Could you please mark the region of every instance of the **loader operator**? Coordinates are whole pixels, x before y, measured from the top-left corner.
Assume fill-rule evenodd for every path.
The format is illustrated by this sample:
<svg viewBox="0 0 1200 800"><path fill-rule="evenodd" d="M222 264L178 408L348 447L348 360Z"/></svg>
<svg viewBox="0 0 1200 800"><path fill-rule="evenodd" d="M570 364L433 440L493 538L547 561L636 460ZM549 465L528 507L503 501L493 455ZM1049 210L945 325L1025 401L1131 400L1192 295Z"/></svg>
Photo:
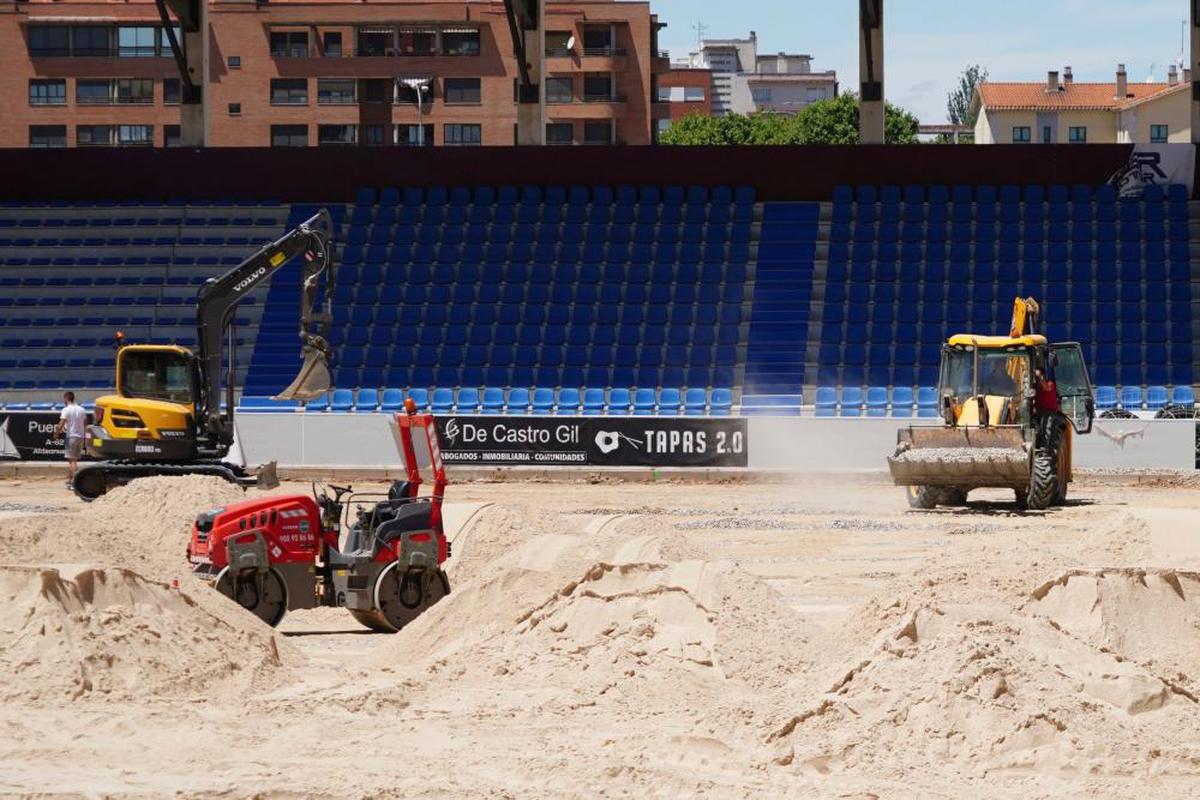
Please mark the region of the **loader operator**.
<svg viewBox="0 0 1200 800"><path fill-rule="evenodd" d="M1060 403L1057 393L1056 382L1048 376L1042 367L1036 367L1034 373L1034 386L1035 390L1034 403L1034 413L1038 424L1044 425L1046 421L1060 411Z"/></svg>

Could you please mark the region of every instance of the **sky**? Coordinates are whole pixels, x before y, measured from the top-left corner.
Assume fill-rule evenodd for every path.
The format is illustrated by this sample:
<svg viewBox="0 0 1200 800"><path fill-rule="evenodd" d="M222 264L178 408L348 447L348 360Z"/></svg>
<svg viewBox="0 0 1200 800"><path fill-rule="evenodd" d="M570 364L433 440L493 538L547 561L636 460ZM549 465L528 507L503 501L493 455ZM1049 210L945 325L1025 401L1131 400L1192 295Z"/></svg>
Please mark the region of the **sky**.
<svg viewBox="0 0 1200 800"><path fill-rule="evenodd" d="M967 64L979 63L994 81L1041 81L1049 70L1072 66L1075 81L1114 81L1117 63L1125 63L1131 81L1145 81L1152 73L1159 82L1166 79L1167 66L1180 56L1181 22L1188 17L1189 0L1006 0L984 3L977 0L885 0L886 98L914 112L923 123L946 122L946 96ZM757 31L760 54L783 51L813 55L813 70L837 69L841 91L858 90L857 3L852 0L650 0L651 11L669 26L661 32L659 46L679 57L696 48L698 24L705 26L705 38L746 38L751 30Z"/></svg>

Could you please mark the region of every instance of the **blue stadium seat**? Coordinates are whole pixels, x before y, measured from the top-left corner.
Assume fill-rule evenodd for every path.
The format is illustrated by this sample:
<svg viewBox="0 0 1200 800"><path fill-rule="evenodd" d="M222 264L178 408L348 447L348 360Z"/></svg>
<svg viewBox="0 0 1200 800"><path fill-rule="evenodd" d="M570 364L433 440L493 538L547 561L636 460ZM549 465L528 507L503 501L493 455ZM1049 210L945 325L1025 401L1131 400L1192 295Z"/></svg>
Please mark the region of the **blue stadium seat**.
<svg viewBox="0 0 1200 800"><path fill-rule="evenodd" d="M895 386L891 392L891 416L894 418L908 418L912 417L914 410L914 394L911 386Z"/></svg>
<svg viewBox="0 0 1200 800"><path fill-rule="evenodd" d="M488 387L484 389L482 396L482 413L485 415L498 415L504 413L505 409L505 397L503 389L496 387Z"/></svg>
<svg viewBox="0 0 1200 800"><path fill-rule="evenodd" d="M551 415L555 412L554 390L550 388L540 387L534 389L532 397L532 413L536 415Z"/></svg>
<svg viewBox="0 0 1200 800"><path fill-rule="evenodd" d="M706 390L702 388L688 388L684 394L683 403L684 414L687 416L704 416L707 412L707 404L708 400Z"/></svg>
<svg viewBox="0 0 1200 800"><path fill-rule="evenodd" d="M646 388L639 388L634 392L633 401L633 416L650 416L656 414L656 397L654 389Z"/></svg>
<svg viewBox="0 0 1200 800"><path fill-rule="evenodd" d="M329 403L329 409L334 412L339 413L345 413L350 411L353 407L353 391L348 389L336 389L332 393Z"/></svg>
<svg viewBox="0 0 1200 800"><path fill-rule="evenodd" d="M835 388L830 386L817 387L815 398L815 408L816 416L821 417L831 417L836 416L837 408L837 393Z"/></svg>
<svg viewBox="0 0 1200 800"><path fill-rule="evenodd" d="M1195 396L1192 386L1188 385L1181 385L1173 387L1171 395L1171 404L1181 406L1195 406Z"/></svg>
<svg viewBox="0 0 1200 800"><path fill-rule="evenodd" d="M862 407L864 403L864 399L862 389L857 386L843 386L841 389L839 403L839 416L844 417L858 417L862 415Z"/></svg>
<svg viewBox="0 0 1200 800"><path fill-rule="evenodd" d="M455 404L455 413L471 415L478 413L480 406L480 399L479 390L472 386L458 388Z"/></svg>
<svg viewBox="0 0 1200 800"><path fill-rule="evenodd" d="M449 414L453 412L454 406L454 394L452 389L443 387L439 387L434 389L431 402L431 407L434 414Z"/></svg>
<svg viewBox="0 0 1200 800"><path fill-rule="evenodd" d="M886 387L882 386L872 386L867 389L866 400L867 417L883 417L887 416L888 406L888 391Z"/></svg>
<svg viewBox="0 0 1200 800"><path fill-rule="evenodd" d="M661 416L678 416L682 411L682 403L683 405L680 389L672 387L666 387L659 390L658 401L658 414Z"/></svg>
<svg viewBox="0 0 1200 800"><path fill-rule="evenodd" d="M402 411L404 407L404 394L400 389L394 388L385 388L381 396L380 407L380 411L387 413L394 413Z"/></svg>
<svg viewBox="0 0 1200 800"><path fill-rule="evenodd" d="M629 389L624 387L613 387L609 392L606 408L606 414L614 416L627 416L630 412L632 404L632 399Z"/></svg>
<svg viewBox="0 0 1200 800"><path fill-rule="evenodd" d="M529 389L525 387L513 387L508 393L505 409L505 413L509 415L525 415L529 413L531 401Z"/></svg>
<svg viewBox="0 0 1200 800"><path fill-rule="evenodd" d="M373 413L378 409L379 403L378 391L374 388L359 388L357 395L354 410L358 412Z"/></svg>
<svg viewBox="0 0 1200 800"><path fill-rule="evenodd" d="M1127 385L1121 387L1120 398L1120 404L1123 409L1132 411L1141 410L1143 406L1143 392L1141 386L1131 386Z"/></svg>
<svg viewBox="0 0 1200 800"><path fill-rule="evenodd" d="M1147 387L1146 392L1146 409L1152 411L1156 411L1165 407L1169 402L1168 390L1165 386L1157 385L1152 385Z"/></svg>
<svg viewBox="0 0 1200 800"><path fill-rule="evenodd" d="M563 387L558 390L556 405L557 409L556 413L563 415L578 415L581 411L581 395L578 388L570 387Z"/></svg>
<svg viewBox="0 0 1200 800"><path fill-rule="evenodd" d="M918 387L917 394L917 416L923 418L931 418L939 416L938 397L936 388L931 386Z"/></svg>

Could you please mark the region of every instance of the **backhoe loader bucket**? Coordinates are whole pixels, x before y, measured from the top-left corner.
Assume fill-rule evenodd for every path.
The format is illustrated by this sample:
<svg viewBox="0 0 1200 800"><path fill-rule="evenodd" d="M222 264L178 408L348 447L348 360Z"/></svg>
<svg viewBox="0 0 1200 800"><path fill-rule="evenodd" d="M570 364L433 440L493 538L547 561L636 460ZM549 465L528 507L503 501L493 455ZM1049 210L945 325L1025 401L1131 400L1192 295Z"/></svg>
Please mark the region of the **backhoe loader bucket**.
<svg viewBox="0 0 1200 800"><path fill-rule="evenodd" d="M333 384L326 354L322 350L307 346L304 350L304 361L299 374L287 388L271 399L278 400L311 400L321 396L328 392Z"/></svg>
<svg viewBox="0 0 1200 800"><path fill-rule="evenodd" d="M988 428L920 428L912 427L899 431L897 451L887 461L895 485L954 487L966 489L981 487L1000 487L1021 488L1029 485L1031 470L1031 450L1020 427Z"/></svg>

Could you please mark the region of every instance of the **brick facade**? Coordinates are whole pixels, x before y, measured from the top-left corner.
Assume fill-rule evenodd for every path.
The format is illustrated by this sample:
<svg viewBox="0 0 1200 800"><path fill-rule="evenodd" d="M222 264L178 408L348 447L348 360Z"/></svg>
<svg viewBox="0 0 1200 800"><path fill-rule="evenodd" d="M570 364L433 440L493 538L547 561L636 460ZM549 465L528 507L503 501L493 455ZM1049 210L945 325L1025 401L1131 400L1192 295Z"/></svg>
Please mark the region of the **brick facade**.
<svg viewBox="0 0 1200 800"><path fill-rule="evenodd" d="M291 140L316 145L323 131L332 136L342 131L322 126L352 126L358 144L407 142L410 124L432 126L433 145L443 146L453 136L485 145L512 145L516 134L515 59L503 3L356 1L258 3L226 0L210 3L209 143L213 146L268 146L275 126L296 126ZM179 105L166 103L165 90L178 76L169 48L156 30L149 45L128 27L161 25L153 4L139 0L118 4L71 0L16 2L0 0L0 94L7 112L0 116L0 147L27 147L35 135L39 144L77 146L81 138L110 134L119 141L136 140L152 125L153 145L164 146L169 126L179 126ZM585 1L548 5L546 76L559 79L547 108L548 129L559 142L649 144L653 136L655 71L667 69L656 50L657 24L647 2ZM128 83L112 84L112 104L83 104L79 82L97 78L153 80L152 103L129 102ZM393 88L403 78L429 79L422 108ZM88 29L67 35L64 55L62 26ZM79 129L88 125L116 125L112 131ZM273 98L272 80L289 80ZM107 28L109 55L100 54L105 34L98 29ZM103 87L87 84L92 103ZM66 141L55 139L61 125ZM333 51L340 33L340 55Z"/></svg>

